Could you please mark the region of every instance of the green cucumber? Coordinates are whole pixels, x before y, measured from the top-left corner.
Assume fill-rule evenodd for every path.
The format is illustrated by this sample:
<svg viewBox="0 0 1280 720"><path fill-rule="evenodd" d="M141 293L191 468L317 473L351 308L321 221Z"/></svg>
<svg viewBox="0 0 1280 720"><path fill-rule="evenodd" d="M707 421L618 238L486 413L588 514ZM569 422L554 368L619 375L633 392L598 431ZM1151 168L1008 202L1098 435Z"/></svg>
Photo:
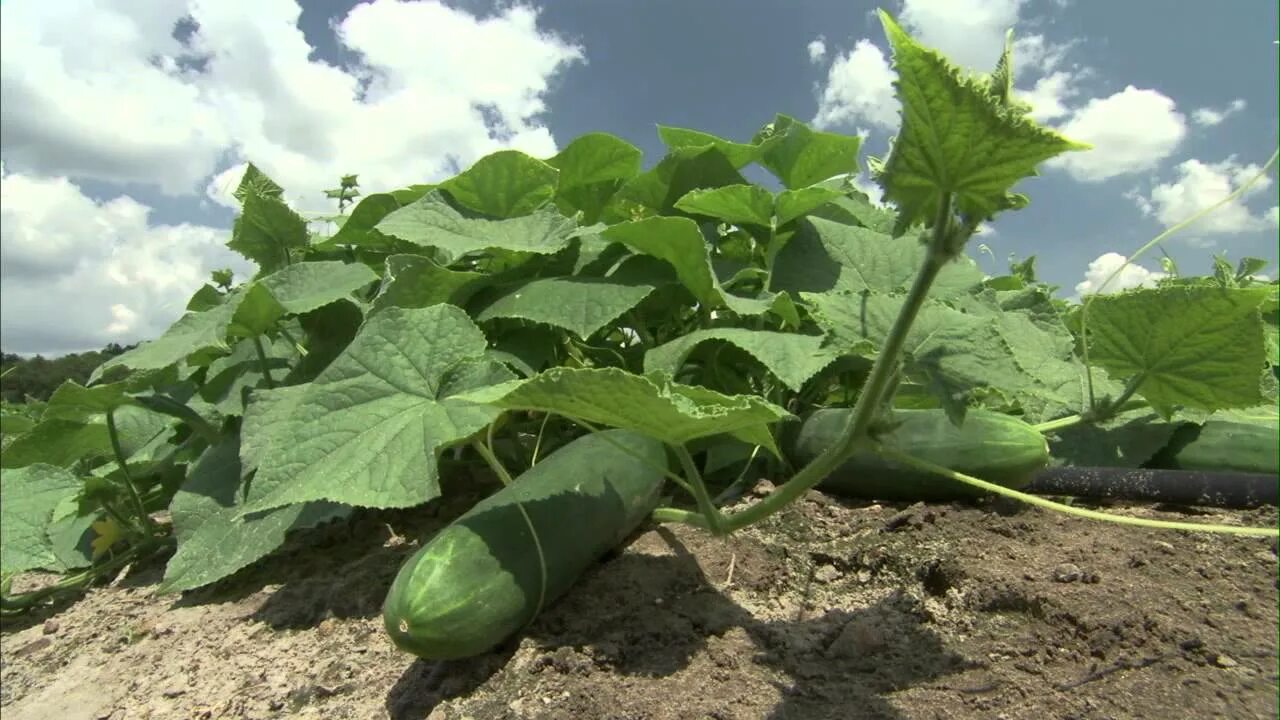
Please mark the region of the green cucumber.
<svg viewBox="0 0 1280 720"><path fill-rule="evenodd" d="M1038 471L1048 466L1050 456L1046 439L1032 426L1015 417L979 409L969 410L961 427L956 427L942 409L903 409L894 411L893 417L900 425L877 439L883 444L922 459L980 479L1015 489L1025 486ZM821 489L844 496L883 500L936 501L981 496L983 491L942 476L907 467L881 457L868 449L858 451L818 485ZM788 450L789 456L798 465L806 464L839 440L851 409L824 409L816 411L804 421Z"/></svg>
<svg viewBox="0 0 1280 720"><path fill-rule="evenodd" d="M1178 428L1167 446L1154 456L1146 465L1153 468L1276 474L1280 471L1280 450L1275 411L1269 416L1242 412L1224 413L1210 418L1202 424L1188 423Z"/></svg>
<svg viewBox="0 0 1280 720"><path fill-rule="evenodd" d="M629 431L613 430L581 437L548 455L506 487L483 500L438 533L402 565L388 593L383 608L384 625L396 647L425 659L439 660L469 657L488 651L532 621L540 611L570 588L584 570L627 537L657 506L668 458L661 442Z"/></svg>

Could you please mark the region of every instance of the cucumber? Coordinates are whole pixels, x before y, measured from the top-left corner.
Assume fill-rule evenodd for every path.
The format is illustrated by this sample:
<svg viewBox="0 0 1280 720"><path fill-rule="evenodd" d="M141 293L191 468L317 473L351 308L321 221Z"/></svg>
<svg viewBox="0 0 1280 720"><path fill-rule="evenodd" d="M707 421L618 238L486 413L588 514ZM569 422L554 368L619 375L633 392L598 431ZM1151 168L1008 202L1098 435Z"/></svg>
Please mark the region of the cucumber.
<svg viewBox="0 0 1280 720"><path fill-rule="evenodd" d="M1025 486L1038 471L1048 466L1050 456L1046 439L1035 428L1015 417L979 409L969 410L961 427L956 427L942 409L903 409L894 411L894 418L902 424L878 439L884 444L917 457L977 478L1015 489ZM819 484L822 489L843 496L883 500L936 501L981 496L981 490L947 478L898 464L866 450L859 450ZM851 409L824 409L816 411L804 421L787 451L794 464L805 465L838 441Z"/></svg>
<svg viewBox="0 0 1280 720"><path fill-rule="evenodd" d="M1212 417L1202 424L1188 423L1178 428L1167 446L1154 456L1146 465L1153 468L1274 474L1280 473L1280 448L1274 416L1268 421L1264 418L1252 419L1242 413L1224 414L1223 417Z"/></svg>
<svg viewBox="0 0 1280 720"><path fill-rule="evenodd" d="M666 448L658 441L630 431L614 430L580 437L544 458L504 488L481 501L433 537L401 566L384 602L383 615L385 627L396 647L425 659L442 660L475 656L494 647L532 621L542 609L566 592L585 569L625 539L658 504L667 465ZM623 451L608 440L630 449L637 457Z"/></svg>

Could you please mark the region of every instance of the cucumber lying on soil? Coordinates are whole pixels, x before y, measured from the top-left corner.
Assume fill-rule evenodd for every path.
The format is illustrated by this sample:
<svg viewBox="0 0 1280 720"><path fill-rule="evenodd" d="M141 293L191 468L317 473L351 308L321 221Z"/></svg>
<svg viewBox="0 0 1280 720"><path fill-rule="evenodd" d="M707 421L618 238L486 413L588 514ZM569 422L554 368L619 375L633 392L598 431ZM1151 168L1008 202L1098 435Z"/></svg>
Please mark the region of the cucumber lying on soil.
<svg viewBox="0 0 1280 720"><path fill-rule="evenodd" d="M1168 445L1145 465L1155 468L1276 474L1280 469L1280 453L1275 416L1253 415L1242 412L1234 412L1212 417L1202 424L1189 423L1178 428Z"/></svg>
<svg viewBox="0 0 1280 720"><path fill-rule="evenodd" d="M896 410L893 417L903 423L890 433L880 436L881 443L920 458L977 478L1016 489L1026 485L1035 473L1049 465L1049 449L1044 436L1019 418L983 410L969 410L961 427L956 427L941 409ZM935 501L979 496L983 491L947 478L900 465L863 449L847 460L818 485L822 490L845 496L883 500ZM804 421L787 452L797 467L806 464L838 441L851 409L824 409L816 411Z"/></svg>
<svg viewBox="0 0 1280 720"><path fill-rule="evenodd" d="M473 656L491 649L529 623L544 608L570 588L582 572L631 533L656 506L665 480L661 470L667 467L666 449L659 441L628 431L615 430L580 437L542 459L508 486L486 498L433 537L403 564L386 597L383 610L384 626L398 648L426 659L441 660ZM631 450L638 458L616 447L610 440Z"/></svg>

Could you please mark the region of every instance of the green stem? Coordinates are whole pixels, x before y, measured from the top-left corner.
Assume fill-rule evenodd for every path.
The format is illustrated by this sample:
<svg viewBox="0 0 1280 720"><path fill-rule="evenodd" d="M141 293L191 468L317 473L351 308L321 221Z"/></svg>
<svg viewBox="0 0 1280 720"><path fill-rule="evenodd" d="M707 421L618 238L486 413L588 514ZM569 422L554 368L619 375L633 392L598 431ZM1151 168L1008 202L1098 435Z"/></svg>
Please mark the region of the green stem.
<svg viewBox="0 0 1280 720"><path fill-rule="evenodd" d="M110 442L136 514L138 523L141 523L144 532L148 534L154 533L155 525L145 507L131 477L126 458L120 441L119 434L115 421L115 409L110 409L106 415L106 419Z"/></svg>
<svg viewBox="0 0 1280 720"><path fill-rule="evenodd" d="M1109 418L1095 416L1092 411L1064 417L1033 425L1038 432L1044 434L1086 423L1098 422ZM1108 417L1112 417L1126 411L1150 406L1146 401L1139 399L1129 399L1115 407Z"/></svg>
<svg viewBox="0 0 1280 720"><path fill-rule="evenodd" d="M532 467L537 464L540 448L546 427L551 416L551 413L544 413L543 419L539 429L533 450L530 465Z"/></svg>
<svg viewBox="0 0 1280 720"><path fill-rule="evenodd" d="M723 535L722 527L724 518L722 513L714 506L696 465L687 449L682 445L673 448L683 468L686 478L692 487L694 499L700 511L707 520L707 525L713 535Z"/></svg>
<svg viewBox="0 0 1280 720"><path fill-rule="evenodd" d="M63 578L56 582L40 589L3 598L3 615L17 615L44 599L63 592L81 589L101 577L114 570L137 560L151 553L172 545L177 541L171 536L152 539L132 547L109 560L80 572Z"/></svg>
<svg viewBox="0 0 1280 720"><path fill-rule="evenodd" d="M260 336L254 335L253 341L257 357L263 373L265 385L269 389L275 389L275 384L270 373L270 369L264 348Z"/></svg>
<svg viewBox="0 0 1280 720"><path fill-rule="evenodd" d="M514 481L508 472L488 446L478 440L471 442L472 446L494 472L498 477L504 486L508 486Z"/></svg>
<svg viewBox="0 0 1280 720"><path fill-rule="evenodd" d="M291 343L302 357L306 357L308 354L308 350L297 341L285 327L281 326L279 330L286 340Z"/></svg>
<svg viewBox="0 0 1280 720"><path fill-rule="evenodd" d="M725 516L724 531L731 532L759 521L777 512L823 480L847 458L865 436L880 407L880 401L896 373L898 364L909 330L927 299L929 289L948 258L946 247L951 221L951 198L945 195L935 219L929 250L889 334L873 365L839 440L828 447L793 477L759 502L741 511Z"/></svg>
<svg viewBox="0 0 1280 720"><path fill-rule="evenodd" d="M1230 534L1259 537L1280 537L1280 529L1215 525L1138 518L1094 511L1058 503L975 478L915 457L885 445L879 445L875 450L884 457L997 494L1050 510L1085 518L1125 525L1153 528Z"/></svg>

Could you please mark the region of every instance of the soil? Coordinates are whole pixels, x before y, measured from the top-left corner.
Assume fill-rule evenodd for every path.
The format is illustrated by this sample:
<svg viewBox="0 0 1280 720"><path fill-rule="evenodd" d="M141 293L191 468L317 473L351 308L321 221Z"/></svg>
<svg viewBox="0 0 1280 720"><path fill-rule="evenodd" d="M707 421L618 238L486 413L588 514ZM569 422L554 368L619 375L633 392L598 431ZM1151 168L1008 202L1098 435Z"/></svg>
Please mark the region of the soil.
<svg viewBox="0 0 1280 720"><path fill-rule="evenodd" d="M299 533L271 557L213 586L179 596L155 594L163 562L133 568L110 585L10 622L2 628L0 706L5 720L82 720L303 718L709 720L865 718L1153 718L1275 718L1277 714L1277 546L1274 540L1121 527L994 501L909 506L845 501L815 492L761 524L724 539L682 526L643 527L625 546L593 568L527 630L484 656L445 663L420 661L393 648L382 627L380 604L398 567L422 538L475 501L474 490L411 512L365 512L349 522ZM1241 511L1108 504L1110 512L1274 527L1276 508ZM48 578L20 577L29 587Z"/></svg>

